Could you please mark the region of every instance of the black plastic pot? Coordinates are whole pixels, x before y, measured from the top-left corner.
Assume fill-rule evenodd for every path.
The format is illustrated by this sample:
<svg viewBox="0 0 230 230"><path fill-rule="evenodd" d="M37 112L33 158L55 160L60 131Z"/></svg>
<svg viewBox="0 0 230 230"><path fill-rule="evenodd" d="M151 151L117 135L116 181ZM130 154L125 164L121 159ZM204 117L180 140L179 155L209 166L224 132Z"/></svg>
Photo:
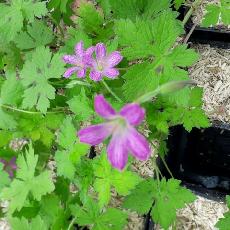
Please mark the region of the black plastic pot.
<svg viewBox="0 0 230 230"><path fill-rule="evenodd" d="M168 147L169 151L166 160L169 167L173 175L180 180L199 185L207 189L213 189L224 192L230 192L230 125L224 124L213 124L212 127L205 129L200 129L194 128L189 134L182 126L172 127L168 140ZM161 162L159 161L160 167L166 177L169 177L169 174Z"/></svg>
<svg viewBox="0 0 230 230"><path fill-rule="evenodd" d="M195 128L189 133L182 126L178 126L171 128L167 143L169 151L165 159L168 166L174 177L182 181L182 185L188 188L196 194L215 201L224 201L226 195L230 194L230 125L222 123L214 123L212 127L205 129L199 129ZM170 174L159 157L158 162L157 162L161 172L167 179L171 178ZM146 218L145 230L154 230L154 224L149 214Z"/></svg>
<svg viewBox="0 0 230 230"><path fill-rule="evenodd" d="M168 145L169 151L166 160L167 164L175 178L181 180L183 185L190 189L196 194L217 201L224 201L226 195L230 193L230 125L222 123L214 123L212 127L205 129L200 129L194 128L189 134L182 126L172 127L168 140ZM170 178L168 171L160 160L158 160L158 164L163 174L166 178Z"/></svg>

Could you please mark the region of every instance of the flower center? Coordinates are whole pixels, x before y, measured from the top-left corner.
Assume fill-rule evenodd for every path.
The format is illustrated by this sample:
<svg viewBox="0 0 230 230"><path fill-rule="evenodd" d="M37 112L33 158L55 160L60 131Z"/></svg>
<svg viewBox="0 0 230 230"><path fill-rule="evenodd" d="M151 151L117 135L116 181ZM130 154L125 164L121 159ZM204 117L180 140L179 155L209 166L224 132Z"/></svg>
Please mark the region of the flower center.
<svg viewBox="0 0 230 230"><path fill-rule="evenodd" d="M103 63L100 61L98 61L97 64L97 68L99 71L103 71Z"/></svg>

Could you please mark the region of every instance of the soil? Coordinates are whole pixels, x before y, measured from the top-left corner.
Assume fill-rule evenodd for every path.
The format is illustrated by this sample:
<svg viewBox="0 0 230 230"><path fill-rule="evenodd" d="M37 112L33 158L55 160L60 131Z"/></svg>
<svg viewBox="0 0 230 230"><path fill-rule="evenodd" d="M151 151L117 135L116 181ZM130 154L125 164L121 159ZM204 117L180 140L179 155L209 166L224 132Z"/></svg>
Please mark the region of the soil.
<svg viewBox="0 0 230 230"><path fill-rule="evenodd" d="M203 99L204 102L203 107L206 113L212 121L230 122L230 58L230 49L223 49L212 47L208 45L191 45L200 55L200 60L196 63L189 69L189 73L191 78L196 81L198 86L203 87L204 90Z"/></svg>

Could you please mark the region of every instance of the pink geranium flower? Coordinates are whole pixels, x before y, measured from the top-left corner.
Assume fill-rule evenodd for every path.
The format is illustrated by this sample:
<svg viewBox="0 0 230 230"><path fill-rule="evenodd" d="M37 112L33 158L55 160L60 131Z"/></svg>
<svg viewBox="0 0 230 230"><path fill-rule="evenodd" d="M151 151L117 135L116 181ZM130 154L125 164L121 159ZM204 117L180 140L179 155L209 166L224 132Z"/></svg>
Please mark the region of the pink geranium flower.
<svg viewBox="0 0 230 230"><path fill-rule="evenodd" d="M94 51L94 47L91 47L86 50L85 52L84 47L82 40L80 42L76 44L75 49L75 54L73 55L64 55L63 57L63 61L69 64L75 65L72 67L68 68L64 74L64 77L67 78L71 76L72 74L76 72L78 77L80 78L84 78L85 77L87 68L91 65L92 59L92 54Z"/></svg>
<svg viewBox="0 0 230 230"><path fill-rule="evenodd" d="M78 134L80 141L92 145L96 145L101 143L110 136L112 136L109 144L107 148L108 158L112 165L114 167L120 170L124 168L127 162L128 158L128 153L130 153L136 158L143 161L148 159L150 155L150 148L148 143L144 136L139 133L134 127L138 125L143 121L145 114L145 110L135 103L128 104L123 107L120 112L116 112L112 107L105 99L102 94L95 97L95 111L102 117L107 120L104 123L90 126L79 131Z"/></svg>
<svg viewBox="0 0 230 230"><path fill-rule="evenodd" d="M120 52L116 51L113 52L109 54L107 54L105 45L102 43L98 43L95 48L96 55L96 59L93 59L92 64L90 75L90 78L95 81L100 81L104 75L105 76L106 76L113 79L117 77L119 75L119 71L115 68L114 67L119 63L120 63L123 57L121 56Z"/></svg>
<svg viewBox="0 0 230 230"><path fill-rule="evenodd" d="M4 170L9 174L10 178L13 178L14 174L14 172L17 168L16 161L16 157L12 157L11 160L7 161L4 159L0 158L0 162L4 164Z"/></svg>

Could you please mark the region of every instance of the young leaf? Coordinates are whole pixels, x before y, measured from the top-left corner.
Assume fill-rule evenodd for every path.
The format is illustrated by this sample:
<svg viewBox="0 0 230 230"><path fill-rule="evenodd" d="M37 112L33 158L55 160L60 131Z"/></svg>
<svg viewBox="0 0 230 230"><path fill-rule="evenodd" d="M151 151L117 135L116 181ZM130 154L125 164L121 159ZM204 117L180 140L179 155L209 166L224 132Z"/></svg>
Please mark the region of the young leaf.
<svg viewBox="0 0 230 230"><path fill-rule="evenodd" d="M16 73L8 71L6 73L6 79L3 84L1 90L1 95L2 103L5 104L9 104L17 107L20 103L21 105L23 91L23 87L19 79L17 79L16 74Z"/></svg>
<svg viewBox="0 0 230 230"><path fill-rule="evenodd" d="M14 116L12 116L4 111L3 112L2 108L0 108L0 128L4 130L8 130L15 129L17 125L17 123L13 117ZM1 99L0 102L1 104Z"/></svg>
<svg viewBox="0 0 230 230"><path fill-rule="evenodd" d="M136 174L130 171L123 171L121 172L117 170L112 168L107 159L105 152L99 156L101 157L95 159L94 168L94 173L96 177L94 185L95 190L98 192L99 200L99 206L102 207L108 204L110 200L111 196L110 198L111 192L110 192L112 185L118 193L119 194L124 196L128 194L130 190L134 188L140 181L140 177Z"/></svg>
<svg viewBox="0 0 230 230"><path fill-rule="evenodd" d="M159 182L149 179L149 180L142 182L125 198L123 207L136 211L141 214L145 214L149 212L149 211L152 206L151 215L154 221L155 222L161 225L164 229L168 229L169 226L175 221L176 217L176 210L182 208L186 205L184 204L194 201L195 197L192 192L180 186L180 181L175 179L169 179L167 182L164 178Z"/></svg>
<svg viewBox="0 0 230 230"><path fill-rule="evenodd" d="M103 16L100 12L96 10L95 6L91 3L81 3L78 11L80 16L77 22L80 26L81 30L82 30L87 34L88 34L93 38L95 39L95 42L100 42L107 41L113 34L113 24L111 23L106 23Z"/></svg>
<svg viewBox="0 0 230 230"><path fill-rule="evenodd" d="M5 67L5 69L12 71L16 71L16 67L17 68L21 69L24 62L20 51L13 42L9 43L6 44L6 41L2 38L4 37L0 37L0 51L1 55L0 55L2 60L1 60L3 67L1 68Z"/></svg>
<svg viewBox="0 0 230 230"><path fill-rule="evenodd" d="M10 5L2 3L0 3L0 19L1 17L0 25L1 35L7 42L10 41L14 40L16 34L22 29L24 20L26 20L30 22L34 22L34 17L39 17L44 16L47 12L46 7L46 3L44 2L35 2L32 0L25 1L23 0L12 0L10 4Z"/></svg>
<svg viewBox="0 0 230 230"><path fill-rule="evenodd" d="M40 206L39 214L42 218L46 224L46 225L50 227L49 229L65 229L65 217L64 209L61 204L60 200L57 195L51 194L50 195L44 196L41 201Z"/></svg>
<svg viewBox="0 0 230 230"><path fill-rule="evenodd" d="M48 9L52 12L52 17L54 18L55 22L56 23L60 23L60 22L62 18L64 22L69 25L73 24L72 19L71 21L71 17L73 14L72 6L73 4L73 0L50 0L47 5Z"/></svg>
<svg viewBox="0 0 230 230"><path fill-rule="evenodd" d="M77 120L81 121L82 120L88 120L94 113L93 108L92 110L92 105L91 105L88 97L86 96L84 88L82 87L79 95L75 96L66 103L69 105L71 111L76 114L76 116Z"/></svg>
<svg viewBox="0 0 230 230"><path fill-rule="evenodd" d="M142 215L148 213L152 206L153 202L153 194L154 190L153 189L154 185L154 181L153 179L149 179L141 182L135 187L135 189L131 191L131 193L127 196L125 198L123 205L124 208L129 209L130 209L137 212Z"/></svg>
<svg viewBox="0 0 230 230"><path fill-rule="evenodd" d="M85 144L79 142L79 141L76 136L76 131L74 126L73 126L71 117L67 117L63 122L63 123L60 128L60 131L58 135L58 142L62 150L57 151L55 155L55 160L57 164L57 175L62 176L71 180L74 179L75 172L76 170L74 166L80 162L81 156L86 155L87 151L88 153L89 146Z"/></svg>
<svg viewBox="0 0 230 230"><path fill-rule="evenodd" d="M127 215L126 213L114 208L109 208L103 212L101 212L99 207L97 203L90 198L88 198L84 204L83 208L76 204L71 206L71 210L73 215L76 217L76 221L80 226L91 225L92 225L92 230L97 230L101 229L108 230L110 229L115 230L119 230L123 229L127 222Z"/></svg>
<svg viewBox="0 0 230 230"><path fill-rule="evenodd" d="M130 60L142 58L155 56L159 57L163 57L173 45L176 41L177 37L183 33L183 28L180 22L174 18L178 15L174 12L170 11L165 11L152 21L136 20L136 22L132 22L131 20L117 20L115 24L115 32L118 37L119 44L123 47L122 54Z"/></svg>
<svg viewBox="0 0 230 230"><path fill-rule="evenodd" d="M44 222L41 218L40 216L36 216L35 218L31 219L30 223L27 219L26 219L23 217L21 217L21 219L13 217L9 219L9 220L12 230L48 230L48 228Z"/></svg>
<svg viewBox="0 0 230 230"><path fill-rule="evenodd" d="M184 0L174 0L174 5L177 11L179 9L181 5L186 1Z"/></svg>
<svg viewBox="0 0 230 230"><path fill-rule="evenodd" d="M55 99L55 88L49 84L49 78L60 78L64 71L64 64L61 60L61 55L57 54L52 55L49 49L44 47L38 47L32 54L31 59L27 59L25 63L21 72L22 83L26 89L23 96L23 108L31 108L36 105L37 110L41 111L42 113L46 113L47 109L50 105L49 99Z"/></svg>
<svg viewBox="0 0 230 230"><path fill-rule="evenodd" d="M29 138L33 140L34 141L41 141L45 146L50 147L55 137L55 131L60 125L63 119L63 114L48 114L45 116L40 115L42 114L36 114L38 115L31 116L31 114L21 114L19 119L18 122L18 126L17 131L14 136L25 138Z"/></svg>
<svg viewBox="0 0 230 230"><path fill-rule="evenodd" d="M34 155L34 151L30 143L29 148L26 152L25 157L23 155L19 155L17 161L17 165L18 169L16 173L16 177L11 183L9 188L4 188L0 195L1 199L9 200L9 212L12 213L16 210L20 211L25 204L26 201L29 197L30 193L35 200L40 201L42 196L53 191L54 189L54 185L51 179L51 175L49 171L45 170L40 175L35 176L35 170L38 160L38 155Z"/></svg>
<svg viewBox="0 0 230 230"><path fill-rule="evenodd" d="M220 230L228 230L230 225L230 211L229 211L224 214L224 218L220 218L220 219L215 226L217 228ZM226 199L228 208L230 208L230 196L226 196Z"/></svg>
<svg viewBox="0 0 230 230"><path fill-rule="evenodd" d="M159 223L164 229L168 229L171 224L176 220L176 210L185 207L185 204L188 203L193 202L196 198L194 194L189 190L180 186L180 181L173 179L171 179L167 181L163 179L160 184L160 187L155 186L154 198L155 202L152 209L151 213L152 219L153 217L154 222Z"/></svg>
<svg viewBox="0 0 230 230"><path fill-rule="evenodd" d="M40 46L44 46L52 42L52 41L54 37L50 28L48 27L41 21L35 20L32 24L27 26L27 31L23 32L20 32L15 38L15 42L18 48L22 49L22 50L35 48Z"/></svg>
<svg viewBox="0 0 230 230"><path fill-rule="evenodd" d="M128 69L127 73L123 75L124 80L125 78L125 82L122 87L124 95L127 101L133 101L139 97L146 93L154 90L158 87L159 83L159 77L155 75L152 69L152 65L146 62L143 63L134 65Z"/></svg>
<svg viewBox="0 0 230 230"><path fill-rule="evenodd" d="M154 0L124 0L126 1L120 0L107 0L107 1L110 5L110 11L111 9L113 15L117 18L121 18L125 19L128 18L134 21L135 21L137 17L145 19L150 19L156 17L158 13L162 12L160 11L168 10L170 6L170 1L166 0L160 0L162 1Z"/></svg>
<svg viewBox="0 0 230 230"><path fill-rule="evenodd" d="M228 0L220 0L219 4L218 5L214 4L208 4L206 8L207 13L206 13L202 22L202 25L206 27L213 26L215 26L220 20L224 23L222 24L229 25L230 23L230 1Z"/></svg>
<svg viewBox="0 0 230 230"><path fill-rule="evenodd" d="M193 127L202 128L206 128L210 126L210 123L207 117L201 107L202 103L202 89L200 88L195 88L193 89L192 89L189 103L188 107L182 111L181 112L183 115L182 119L183 125L187 131L191 131Z"/></svg>

